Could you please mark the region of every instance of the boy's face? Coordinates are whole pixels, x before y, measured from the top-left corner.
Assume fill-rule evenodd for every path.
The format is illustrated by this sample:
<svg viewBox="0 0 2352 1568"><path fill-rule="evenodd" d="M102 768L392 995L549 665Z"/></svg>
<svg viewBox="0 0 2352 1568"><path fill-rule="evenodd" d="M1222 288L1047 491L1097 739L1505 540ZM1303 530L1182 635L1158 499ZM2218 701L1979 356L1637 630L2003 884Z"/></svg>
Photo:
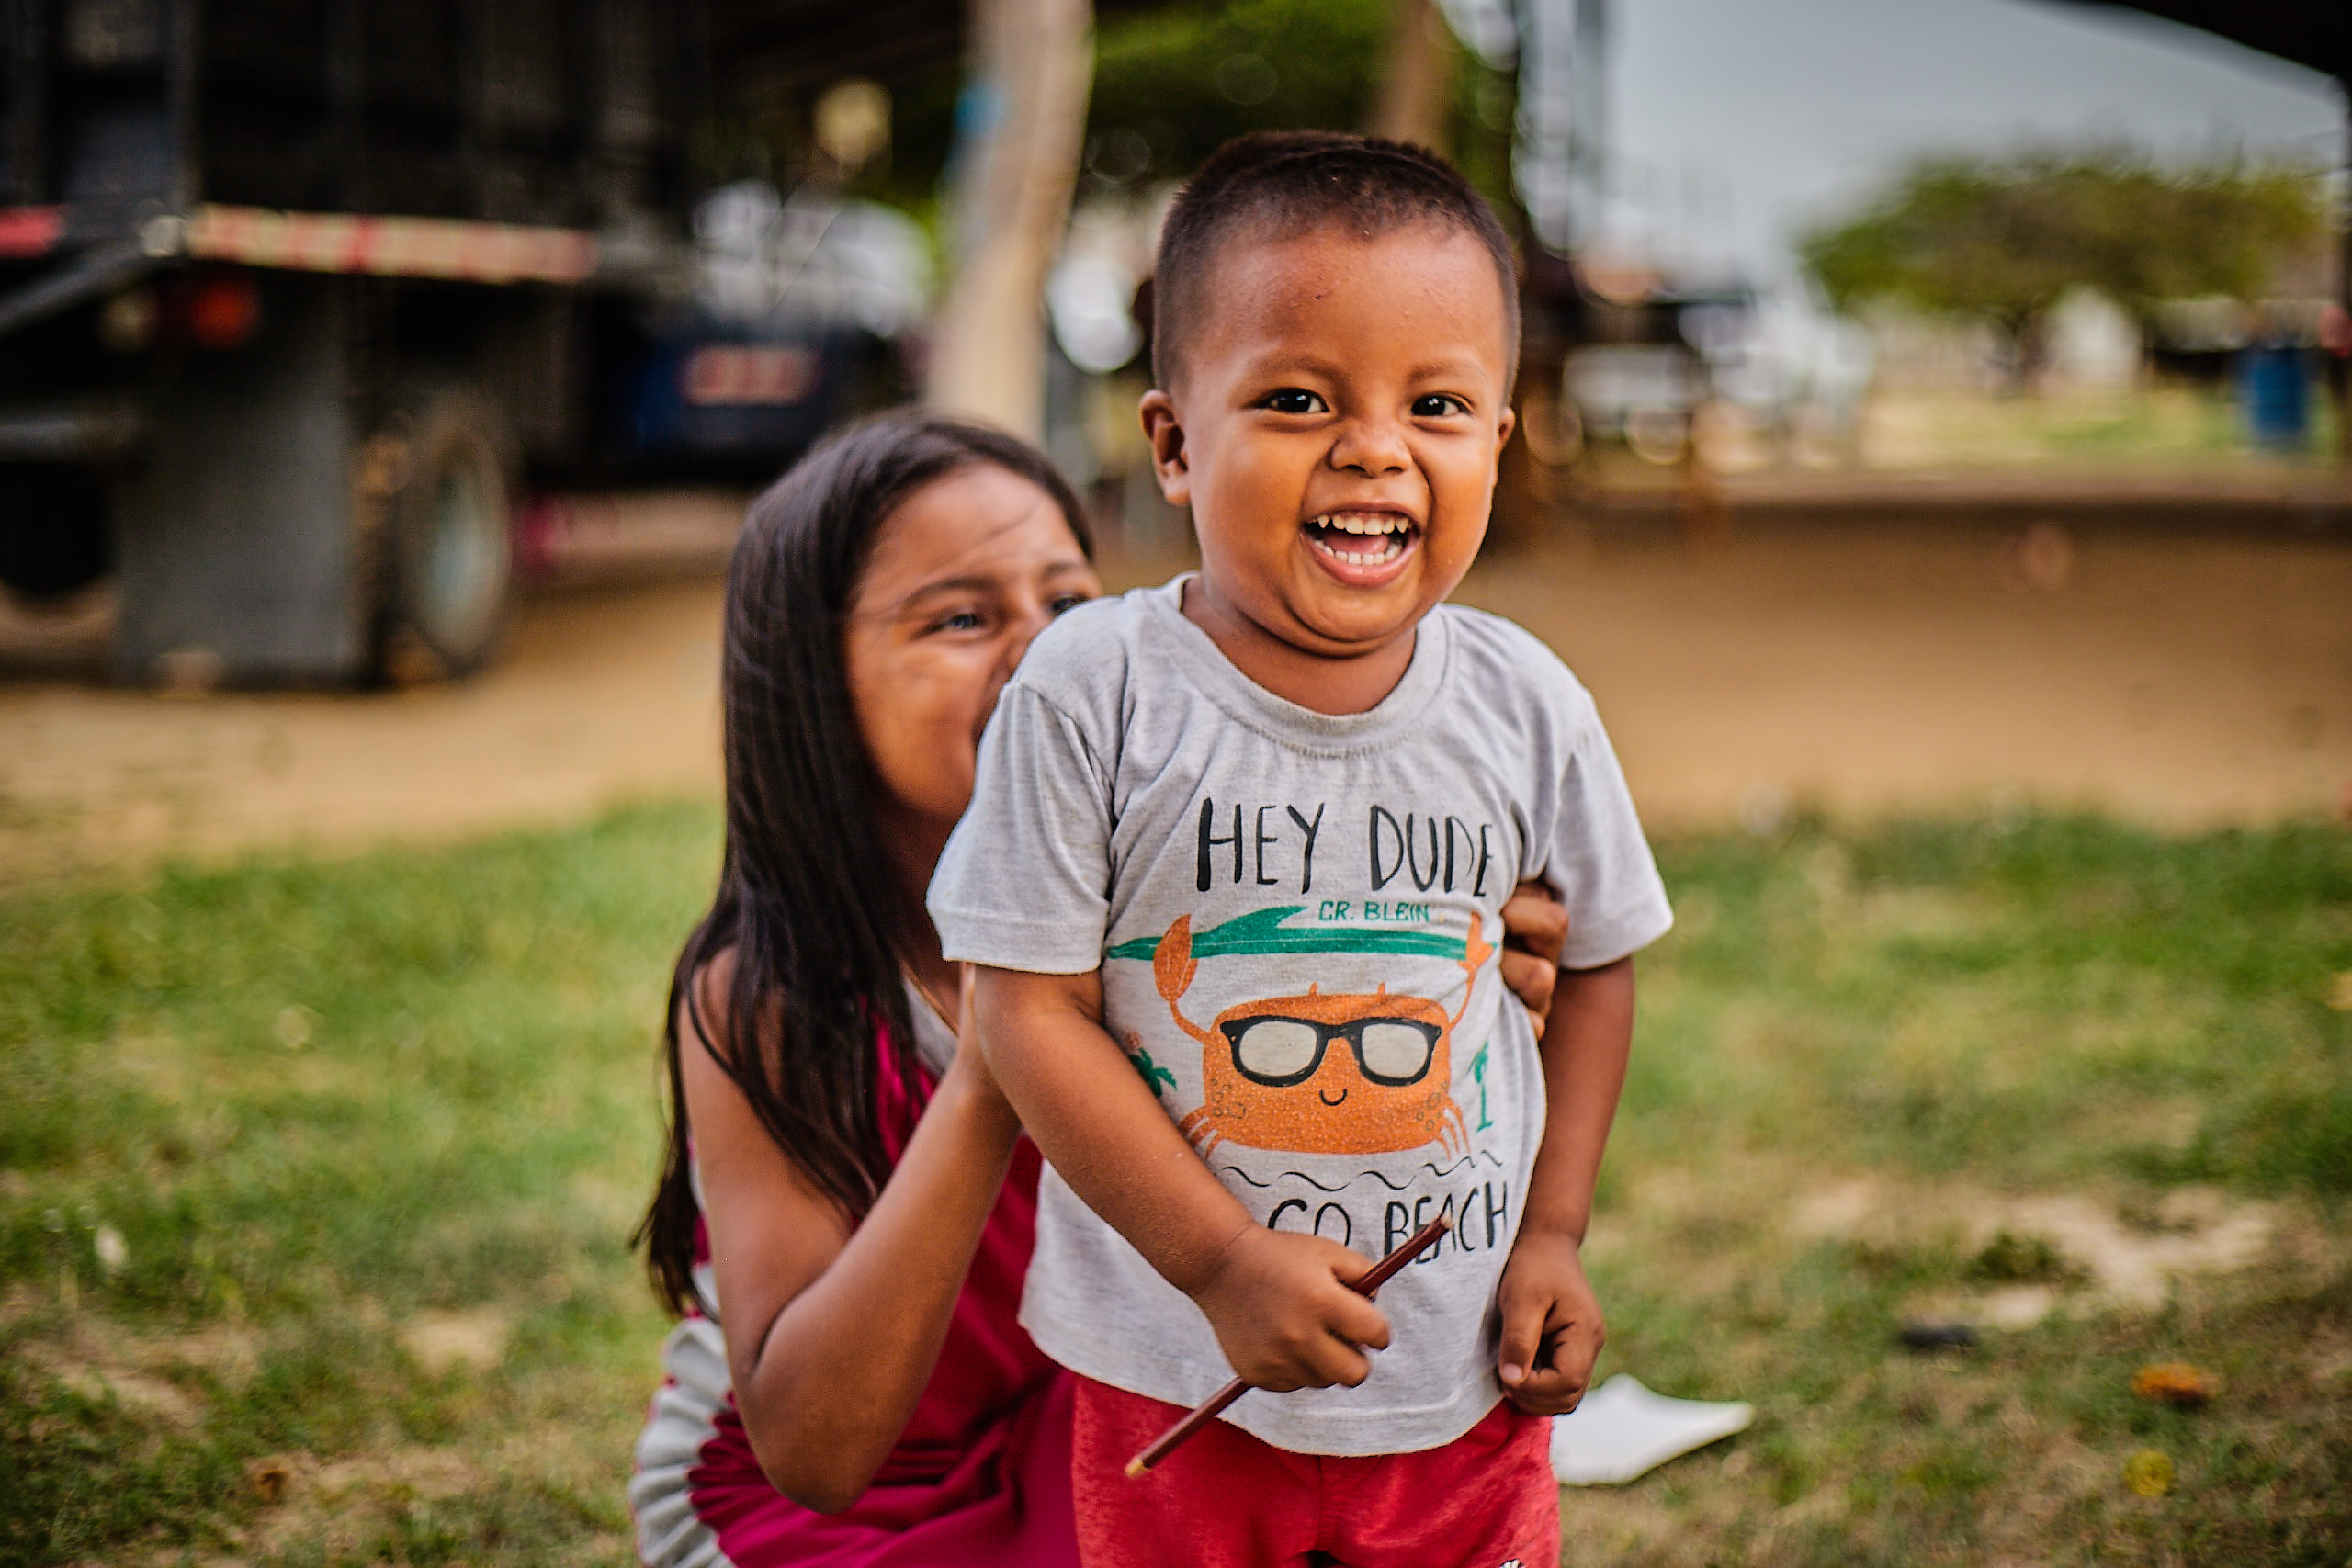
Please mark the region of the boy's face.
<svg viewBox="0 0 2352 1568"><path fill-rule="evenodd" d="M1193 509L1203 554L1203 586L1218 609L1304 652L1343 659L1389 647L1458 585L1484 538L1500 449L1510 432L1506 304L1491 256L1471 235L1436 225L1414 225L1365 240L1328 227L1279 238L1229 237L1199 285L1203 308L1167 389L1149 393L1141 408L1166 496Z"/></svg>

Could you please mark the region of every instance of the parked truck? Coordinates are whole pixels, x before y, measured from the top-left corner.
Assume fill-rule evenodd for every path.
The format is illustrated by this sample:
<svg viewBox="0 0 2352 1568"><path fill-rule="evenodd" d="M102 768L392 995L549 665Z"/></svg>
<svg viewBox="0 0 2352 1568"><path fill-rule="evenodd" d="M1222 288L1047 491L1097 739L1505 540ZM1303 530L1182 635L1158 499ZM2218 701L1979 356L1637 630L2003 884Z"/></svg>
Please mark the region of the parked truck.
<svg viewBox="0 0 2352 1568"><path fill-rule="evenodd" d="M240 682L350 684L397 668L468 671L493 650L511 592L510 516L524 484L653 473L772 472L854 403L888 395L892 345L868 323L802 310L714 316L697 303L695 142L711 113L706 3L667 0L0 0L0 590L21 603L54 602L112 582L118 673L142 682L172 671Z"/></svg>

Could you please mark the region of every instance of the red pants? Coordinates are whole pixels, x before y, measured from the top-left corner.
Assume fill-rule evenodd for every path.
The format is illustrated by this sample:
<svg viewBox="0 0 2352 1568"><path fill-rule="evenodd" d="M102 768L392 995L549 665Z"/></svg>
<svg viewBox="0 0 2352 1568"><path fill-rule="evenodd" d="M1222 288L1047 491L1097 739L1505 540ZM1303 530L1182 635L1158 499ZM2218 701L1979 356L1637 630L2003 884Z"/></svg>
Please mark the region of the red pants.
<svg viewBox="0 0 2352 1568"><path fill-rule="evenodd" d="M1135 1481L1124 1476L1125 1463L1185 1413L1180 1408L1076 1377L1073 1484L1080 1562L1090 1568L1272 1568L1334 1562L1353 1568L1554 1568L1560 1554L1559 1495L1549 1461L1550 1422L1499 1404L1462 1438L1439 1449L1395 1455L1340 1457L1291 1453L1216 1420L1153 1471Z"/></svg>

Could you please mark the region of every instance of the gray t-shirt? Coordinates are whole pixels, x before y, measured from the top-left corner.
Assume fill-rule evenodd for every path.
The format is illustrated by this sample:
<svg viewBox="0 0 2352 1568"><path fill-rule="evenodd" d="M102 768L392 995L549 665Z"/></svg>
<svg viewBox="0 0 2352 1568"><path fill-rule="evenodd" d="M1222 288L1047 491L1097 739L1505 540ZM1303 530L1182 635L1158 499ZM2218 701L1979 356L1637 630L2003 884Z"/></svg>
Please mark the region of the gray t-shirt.
<svg viewBox="0 0 2352 1568"><path fill-rule="evenodd" d="M1498 976L1499 908L1522 875L1548 880L1571 915L1562 962L1573 969L1613 962L1662 935L1672 918L1623 778L1589 695L1553 653L1509 621L1444 604L1421 622L1407 674L1374 709L1327 716L1275 697L1242 675L1181 611L1182 580L1075 608L1038 638L1002 695L981 744L974 801L942 858L928 901L948 957L1032 973L1102 972L1106 1023L1170 1117L1251 1214L1276 1229L1317 1233L1376 1258L1440 1213L1454 1218L1453 1235L1381 1292L1394 1336L1363 1386L1246 1396L1227 1419L1284 1450L1328 1454L1404 1452L1446 1444L1473 1426L1497 1401L1495 1297L1544 1123L1544 1090L1531 1021ZM1047 1169L1022 1319L1045 1352L1080 1374L1170 1404L1192 1404L1230 1376L1205 1317Z"/></svg>

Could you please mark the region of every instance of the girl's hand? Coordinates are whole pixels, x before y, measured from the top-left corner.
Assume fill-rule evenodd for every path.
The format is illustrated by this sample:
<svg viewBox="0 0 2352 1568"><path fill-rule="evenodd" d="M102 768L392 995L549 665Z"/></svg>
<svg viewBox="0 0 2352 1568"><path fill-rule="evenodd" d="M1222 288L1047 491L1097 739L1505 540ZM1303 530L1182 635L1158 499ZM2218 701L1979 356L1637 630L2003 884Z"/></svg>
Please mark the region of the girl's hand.
<svg viewBox="0 0 2352 1568"><path fill-rule="evenodd" d="M1566 936L1569 916L1547 885L1532 879L1521 883L1499 912L1506 931L1499 968L1504 983L1525 1004L1536 1039L1541 1042L1551 1008L1558 971L1557 961Z"/></svg>
<svg viewBox="0 0 2352 1568"><path fill-rule="evenodd" d="M1371 1368L1364 1348L1385 1348L1390 1341L1386 1318L1373 1303L1348 1286L1370 1267L1362 1256L1326 1238L1268 1230L1251 1224L1234 1236L1205 1283L1193 1292L1233 1368L1250 1385L1273 1392L1363 1382Z"/></svg>
<svg viewBox="0 0 2352 1568"><path fill-rule="evenodd" d="M993 1140L1000 1140L1008 1149L1023 1130L1016 1114L1004 1096L978 1042L974 1020L974 977L967 964L963 973L957 1018L957 1050L933 1100L935 1104L944 1100L973 1117Z"/></svg>
<svg viewBox="0 0 2352 1568"><path fill-rule="evenodd" d="M1581 1267L1578 1244L1571 1235L1522 1229L1499 1282L1502 1327L1498 1375L1512 1405L1529 1415L1559 1415L1576 1409L1586 1391L1607 1333L1600 1305Z"/></svg>

